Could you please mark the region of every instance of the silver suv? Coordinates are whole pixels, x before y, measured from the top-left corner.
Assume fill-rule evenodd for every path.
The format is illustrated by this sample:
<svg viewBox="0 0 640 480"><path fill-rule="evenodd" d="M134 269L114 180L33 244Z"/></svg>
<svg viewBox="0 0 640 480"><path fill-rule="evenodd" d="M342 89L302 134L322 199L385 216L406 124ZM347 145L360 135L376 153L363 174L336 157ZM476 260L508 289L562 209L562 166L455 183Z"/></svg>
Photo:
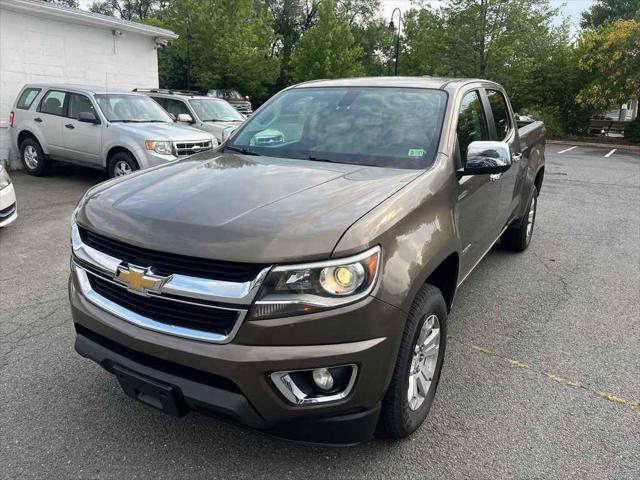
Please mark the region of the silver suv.
<svg viewBox="0 0 640 480"><path fill-rule="evenodd" d="M184 122L194 127L211 133L216 137L217 141L221 143L239 126L247 119L225 100L203 95L197 92L156 89L137 89L133 91L144 93L151 97L179 122Z"/></svg>
<svg viewBox="0 0 640 480"><path fill-rule="evenodd" d="M160 106L145 95L130 92L106 90L85 86L54 84L28 84L21 91L10 115L11 134L13 143L18 149L25 170L32 175L45 175L54 160L58 160L107 170L110 177L125 175L139 169L153 166L213 148L218 143L211 134L186 126L176 124Z"/></svg>

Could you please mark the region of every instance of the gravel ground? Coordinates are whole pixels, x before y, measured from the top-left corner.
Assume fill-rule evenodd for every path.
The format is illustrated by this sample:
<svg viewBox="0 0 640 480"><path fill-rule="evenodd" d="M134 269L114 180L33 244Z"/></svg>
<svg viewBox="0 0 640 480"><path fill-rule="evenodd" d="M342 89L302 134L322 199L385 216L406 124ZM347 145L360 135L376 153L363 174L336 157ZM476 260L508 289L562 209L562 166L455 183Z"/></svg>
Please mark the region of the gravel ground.
<svg viewBox="0 0 640 480"><path fill-rule="evenodd" d="M61 166L53 177L37 178L14 172L20 215L15 224L0 231L0 476L4 478L269 478L422 478L639 478L640 467L640 154L618 150L605 159L608 149L548 145L546 176L540 199L536 228L530 249L522 255L494 249L459 290L449 325L450 340L438 394L427 422L413 437L401 442L380 439L352 448L325 448L297 445L269 438L196 414L176 420L135 402L122 394L115 378L73 352L73 333L67 297L69 216L85 189L104 178L100 173Z"/></svg>

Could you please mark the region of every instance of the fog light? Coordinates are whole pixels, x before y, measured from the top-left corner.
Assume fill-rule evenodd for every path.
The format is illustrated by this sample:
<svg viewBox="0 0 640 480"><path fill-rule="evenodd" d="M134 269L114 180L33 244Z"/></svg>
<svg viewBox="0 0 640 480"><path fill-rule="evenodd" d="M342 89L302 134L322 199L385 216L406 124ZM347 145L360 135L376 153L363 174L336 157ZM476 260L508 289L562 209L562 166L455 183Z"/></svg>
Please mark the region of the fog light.
<svg viewBox="0 0 640 480"><path fill-rule="evenodd" d="M329 391L333 389L334 385L334 380L332 374L328 370L324 368L314 369L312 373L312 377L315 384L319 389L325 391Z"/></svg>

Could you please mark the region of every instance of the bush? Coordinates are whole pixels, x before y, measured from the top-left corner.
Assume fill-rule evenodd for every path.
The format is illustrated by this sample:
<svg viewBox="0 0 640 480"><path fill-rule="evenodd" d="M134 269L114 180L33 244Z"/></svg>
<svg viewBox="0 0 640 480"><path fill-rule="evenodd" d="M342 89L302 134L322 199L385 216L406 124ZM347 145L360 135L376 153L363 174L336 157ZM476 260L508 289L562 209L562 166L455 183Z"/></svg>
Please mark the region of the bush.
<svg viewBox="0 0 640 480"><path fill-rule="evenodd" d="M635 120L631 121L628 126L626 126L624 134L624 138L632 142L636 143L640 143L640 115Z"/></svg>
<svg viewBox="0 0 640 480"><path fill-rule="evenodd" d="M535 108L530 111L530 116L537 120L542 120L545 125L547 137L561 137L565 136L565 130L563 126L561 116L558 107L544 107L540 108Z"/></svg>

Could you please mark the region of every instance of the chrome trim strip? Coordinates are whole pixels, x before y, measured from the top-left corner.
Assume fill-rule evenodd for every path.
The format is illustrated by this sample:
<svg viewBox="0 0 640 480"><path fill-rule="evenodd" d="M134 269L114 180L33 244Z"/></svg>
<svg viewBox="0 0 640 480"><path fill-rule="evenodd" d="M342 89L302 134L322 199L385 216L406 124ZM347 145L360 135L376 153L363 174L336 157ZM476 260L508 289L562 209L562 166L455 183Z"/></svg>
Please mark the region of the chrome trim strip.
<svg viewBox="0 0 640 480"><path fill-rule="evenodd" d="M163 286L159 292L171 295L215 302L236 304L250 306L271 267L266 267L258 273L254 280L246 282L233 282L194 277L174 273ZM71 237L73 253L77 259L98 270L111 279L117 274L118 267L122 264L122 260L101 252L83 243L77 226L74 222L71 228ZM140 268L147 268L141 264Z"/></svg>
<svg viewBox="0 0 640 480"><path fill-rule="evenodd" d="M290 374L295 372L312 371L313 368L286 371L274 372L270 374L270 378L280 393L291 403L300 406L319 404L336 401L346 398L352 391L357 377L358 367L356 364L345 364L326 367L315 367L318 368L329 368L344 367L348 366L352 368L351 376L347 385L344 390L335 394L321 397L309 397L303 392L299 388L292 379Z"/></svg>
<svg viewBox="0 0 640 480"><path fill-rule="evenodd" d="M207 332L161 323L127 309L97 293L91 286L88 277L88 272L76 264L74 264L74 270L82 293L91 303L123 320L140 327L157 332L189 339L219 344L229 343L235 336L240 327L247 312L246 310L238 310L238 317L234 326L229 334L225 335Z"/></svg>
<svg viewBox="0 0 640 480"><path fill-rule="evenodd" d="M71 241L73 253L78 259L92 266L102 272L112 277L116 275L117 269L122 262L121 260L99 251L87 245L82 242L77 224L73 223L71 227Z"/></svg>

